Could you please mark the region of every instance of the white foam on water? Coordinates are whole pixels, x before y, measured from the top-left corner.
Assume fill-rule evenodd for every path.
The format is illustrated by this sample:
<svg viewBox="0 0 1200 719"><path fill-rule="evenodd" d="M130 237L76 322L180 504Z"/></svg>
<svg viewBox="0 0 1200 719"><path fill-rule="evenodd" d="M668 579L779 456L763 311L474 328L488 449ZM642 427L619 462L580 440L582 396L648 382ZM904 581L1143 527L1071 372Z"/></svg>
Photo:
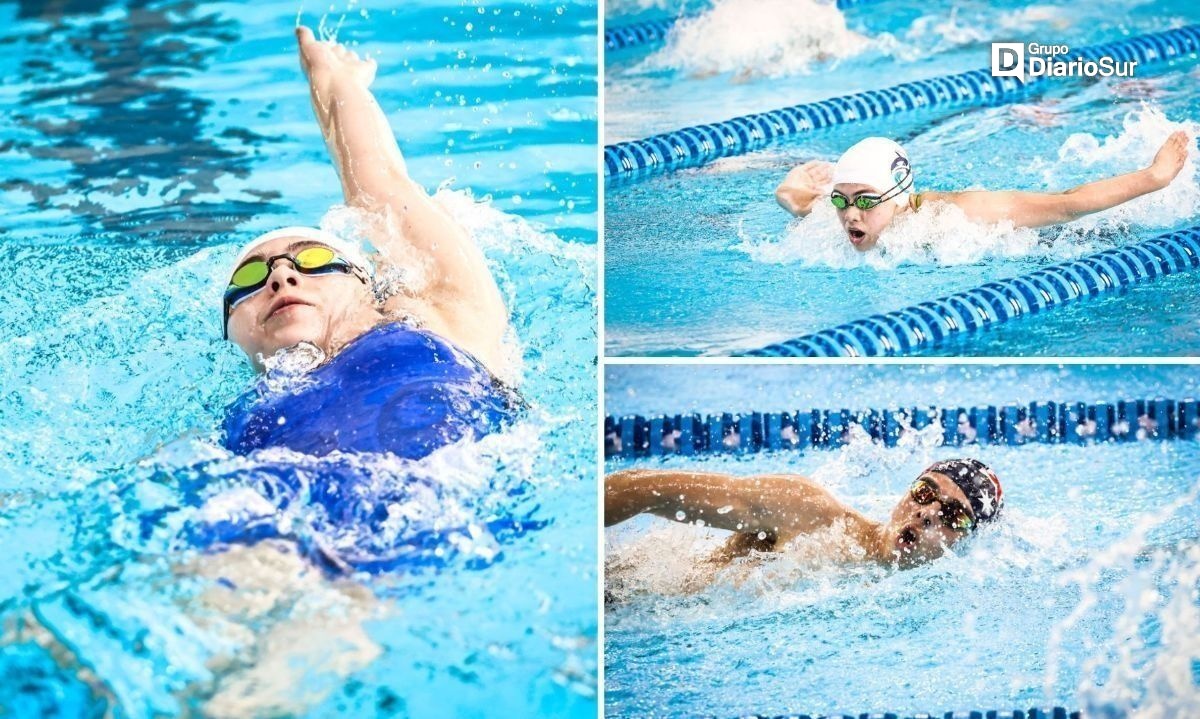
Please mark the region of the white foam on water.
<svg viewBox="0 0 1200 719"><path fill-rule="evenodd" d="M906 62L922 61L934 55L961 47L987 44L1001 36L1047 29L1062 30L1070 28L1072 19L1059 6L1035 5L1024 8L997 13L992 7L984 13L965 11L956 7L949 12L921 16L899 34L883 33L872 40L873 48L892 58Z"/></svg>
<svg viewBox="0 0 1200 719"><path fill-rule="evenodd" d="M1030 229L1014 229L1011 223L989 225L973 222L957 207L944 203L929 203L918 212L901 214L881 235L875 249L859 253L850 243L832 205L819 199L810 215L791 221L781 241L757 240L743 234L737 249L745 252L755 261L770 263L791 263L838 268L869 267L887 271L906 264L927 265L954 265L969 264L996 257L1009 258L1043 255L1070 256L1081 254L1085 248L1072 249L1064 245L1056 250L1041 240L1037 231Z"/></svg>
<svg viewBox="0 0 1200 719"><path fill-rule="evenodd" d="M813 0L716 0L710 8L697 16L680 19L669 33L665 45L640 64L644 70L672 69L699 76L729 73L740 79L808 74L815 66L856 55L868 47L868 38L847 28L845 15L832 3Z"/></svg>
<svg viewBox="0 0 1200 719"><path fill-rule="evenodd" d="M1196 666L1200 666L1200 607L1195 590L1200 582L1200 545L1192 538L1171 546L1156 546L1151 539L1153 532L1179 512L1200 500L1200 485L1195 485L1187 495L1160 510L1144 515L1126 537L1093 556L1084 566L1061 577L1059 584L1079 587L1081 597L1075 609L1051 632L1044 687L1049 696L1058 682L1060 671L1075 666L1081 671L1077 691L1085 716L1098 718L1167 719L1193 715L1200 704L1200 687L1194 679ZM1099 631L1100 637L1090 637L1091 631Z"/></svg>

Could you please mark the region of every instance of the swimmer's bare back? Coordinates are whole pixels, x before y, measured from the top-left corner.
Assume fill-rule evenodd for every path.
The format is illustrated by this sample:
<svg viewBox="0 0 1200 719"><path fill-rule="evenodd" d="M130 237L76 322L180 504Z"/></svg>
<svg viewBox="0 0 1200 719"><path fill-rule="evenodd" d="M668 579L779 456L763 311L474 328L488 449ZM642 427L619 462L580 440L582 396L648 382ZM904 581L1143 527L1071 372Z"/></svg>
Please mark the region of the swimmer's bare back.
<svg viewBox="0 0 1200 719"><path fill-rule="evenodd" d="M752 551L772 551L800 535L819 531L841 521L851 539L873 556L878 525L844 504L822 487L800 475L765 475L742 478L720 473L674 470L621 470L605 477L604 526L612 526L644 512L683 523L707 526L734 532L708 561L721 564Z"/></svg>
<svg viewBox="0 0 1200 719"><path fill-rule="evenodd" d="M482 252L469 235L407 172L406 164L385 115L369 89L377 71L375 59L361 59L357 53L333 41L318 41L306 26L296 29L301 65L309 81L312 105L331 157L337 169L346 205L366 211L371 219L368 236L379 253L374 259L379 276L388 272L388 266L405 270L405 277L418 278L386 300L383 310L387 316L416 318L425 327L467 351L498 375L503 361L503 340L508 328L508 313Z"/></svg>
<svg viewBox="0 0 1200 719"><path fill-rule="evenodd" d="M914 196L917 200L912 210L938 202L948 202L957 206L972 220L985 223L1010 221L1017 227L1039 227L1065 223L1093 213L1112 208L1137 197L1166 188L1181 171L1189 151L1189 139L1184 131L1176 131L1170 135L1158 151L1150 165L1134 172L1081 185L1062 192L1050 193L1007 191L924 192ZM801 217L809 214L814 203L827 198L827 187L832 175L830 162L811 161L791 170L776 190L776 201L793 216Z"/></svg>

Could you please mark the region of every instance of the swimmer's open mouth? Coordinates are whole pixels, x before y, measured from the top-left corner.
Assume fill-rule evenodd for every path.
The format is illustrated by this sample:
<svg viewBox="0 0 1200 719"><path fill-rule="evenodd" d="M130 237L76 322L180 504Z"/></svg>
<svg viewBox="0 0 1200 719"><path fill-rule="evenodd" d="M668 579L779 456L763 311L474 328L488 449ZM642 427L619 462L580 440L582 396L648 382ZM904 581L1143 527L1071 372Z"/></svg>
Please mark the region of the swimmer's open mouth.
<svg viewBox="0 0 1200 719"><path fill-rule="evenodd" d="M856 245L862 242L866 237L866 233L860 229L848 228L847 231L851 242Z"/></svg>
<svg viewBox="0 0 1200 719"><path fill-rule="evenodd" d="M917 538L917 533L910 527L906 527L897 535L897 544L902 547L910 547L916 544Z"/></svg>
<svg viewBox="0 0 1200 719"><path fill-rule="evenodd" d="M276 300L268 309L266 320L274 316L279 312L290 306L297 305L306 305L310 304L294 298L288 297L284 297Z"/></svg>

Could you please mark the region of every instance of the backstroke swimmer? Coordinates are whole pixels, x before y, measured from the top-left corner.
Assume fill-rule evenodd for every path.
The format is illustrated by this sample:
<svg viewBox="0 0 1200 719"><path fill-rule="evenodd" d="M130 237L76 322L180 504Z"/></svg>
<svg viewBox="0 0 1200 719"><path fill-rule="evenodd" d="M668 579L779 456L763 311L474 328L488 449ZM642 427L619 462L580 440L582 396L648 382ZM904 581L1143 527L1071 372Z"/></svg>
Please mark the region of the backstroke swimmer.
<svg viewBox="0 0 1200 719"><path fill-rule="evenodd" d="M852 246L862 253L874 248L885 230L897 216L940 203L949 203L960 208L971 221L988 224L1011 221L1015 227L1039 227L1066 223L1167 187L1180 172L1188 154L1189 138L1182 130L1169 135L1149 166L1134 172L1081 185L1056 194L1019 191L969 191L955 192L915 191L913 174L906 151L895 141L877 136L865 139L850 147L834 165L824 161L811 161L790 170L774 194L779 205L795 217L807 216L816 201L827 197L831 201Z"/></svg>
<svg viewBox="0 0 1200 719"><path fill-rule="evenodd" d="M222 443L237 455L277 447L317 458L334 453L389 453L403 460L418 460L451 443L478 439L498 429L521 409L522 399L501 379L508 376L509 315L482 253L469 234L410 177L387 119L369 89L377 64L336 43L317 41L307 27L296 28L301 65L308 79L312 106L338 174L347 206L357 209L375 253L369 254L345 239L313 227L283 227L254 238L241 249L229 272L222 310L225 337L241 349L261 376L227 411ZM242 644L232 656L212 656L210 666L220 683L187 691L204 698L203 713L209 716L289 715L303 712L329 690L321 675L343 676L373 661L381 651L365 631L363 622L386 612L367 587L343 576L355 572L403 571L404 553L383 557L366 550L299 545L276 529L275 513L298 500L322 505L329 526L382 535L390 499L385 490L359 491L354 487L371 473L339 459L315 469L262 460L249 472L255 502L208 499L185 531L187 544L207 551L175 568L177 574L212 579L198 601L204 620ZM10 628L4 641L33 640L47 647L63 667L74 667L98 700L117 705L113 692L51 630L29 614ZM304 379L279 386L268 381L275 367Z"/></svg>
<svg viewBox="0 0 1200 719"><path fill-rule="evenodd" d="M720 473L679 470L625 470L612 473L605 480L604 526L612 526L644 512L688 524L701 520L705 526L733 532L707 561L719 567L754 551L764 552L781 551L793 539L828 529L840 534L847 542L830 542L827 550L829 561L863 561L907 569L940 557L949 548L973 534L982 525L996 520L1003 507L1003 490L995 473L976 459L953 459L936 462L919 475L884 523L872 520L836 499L828 490L801 475L779 474L740 478ZM844 557L838 548L849 545Z"/></svg>

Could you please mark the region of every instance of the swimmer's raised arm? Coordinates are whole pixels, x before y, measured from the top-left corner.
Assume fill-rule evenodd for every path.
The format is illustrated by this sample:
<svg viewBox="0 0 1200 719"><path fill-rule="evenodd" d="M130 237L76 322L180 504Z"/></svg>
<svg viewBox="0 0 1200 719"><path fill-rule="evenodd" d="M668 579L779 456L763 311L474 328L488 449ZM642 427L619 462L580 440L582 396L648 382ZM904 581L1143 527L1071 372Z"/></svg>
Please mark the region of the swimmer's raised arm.
<svg viewBox="0 0 1200 719"><path fill-rule="evenodd" d="M1014 191L923 192L924 203L938 200L950 202L958 206L973 220L991 223L1010 220L1018 227L1037 227L1065 223L1089 214L1111 208L1135 198L1165 188L1180 173L1188 152L1188 137L1182 130L1171 135L1158 151L1151 165L1138 171L1086 184L1058 193L1038 193Z"/></svg>
<svg viewBox="0 0 1200 719"><path fill-rule="evenodd" d="M468 233L408 175L406 164L385 115L369 89L377 68L374 59L360 59L356 53L337 43L317 41L307 27L296 28L301 64L309 81L313 108L340 178L346 204L382 214L386 231L374 231L371 237L384 262L416 269L423 279L419 297L402 297L403 309L420 315L427 326L470 352L494 370L501 354L501 341L508 327L508 314L483 255Z"/></svg>
<svg viewBox="0 0 1200 719"><path fill-rule="evenodd" d="M719 473L673 470L623 470L608 475L605 481L604 526L611 526L645 512L688 524L701 519L706 526L746 533L765 532L773 538L787 539L798 534L818 530L839 519L846 519L858 523L868 521L808 478L797 475L769 475L741 478Z"/></svg>
<svg viewBox="0 0 1200 719"><path fill-rule="evenodd" d="M775 190L775 196L778 204L795 217L803 217L810 213L813 203L824 196L832 178L832 165L828 162L815 160L796 167L789 171L785 178Z"/></svg>

